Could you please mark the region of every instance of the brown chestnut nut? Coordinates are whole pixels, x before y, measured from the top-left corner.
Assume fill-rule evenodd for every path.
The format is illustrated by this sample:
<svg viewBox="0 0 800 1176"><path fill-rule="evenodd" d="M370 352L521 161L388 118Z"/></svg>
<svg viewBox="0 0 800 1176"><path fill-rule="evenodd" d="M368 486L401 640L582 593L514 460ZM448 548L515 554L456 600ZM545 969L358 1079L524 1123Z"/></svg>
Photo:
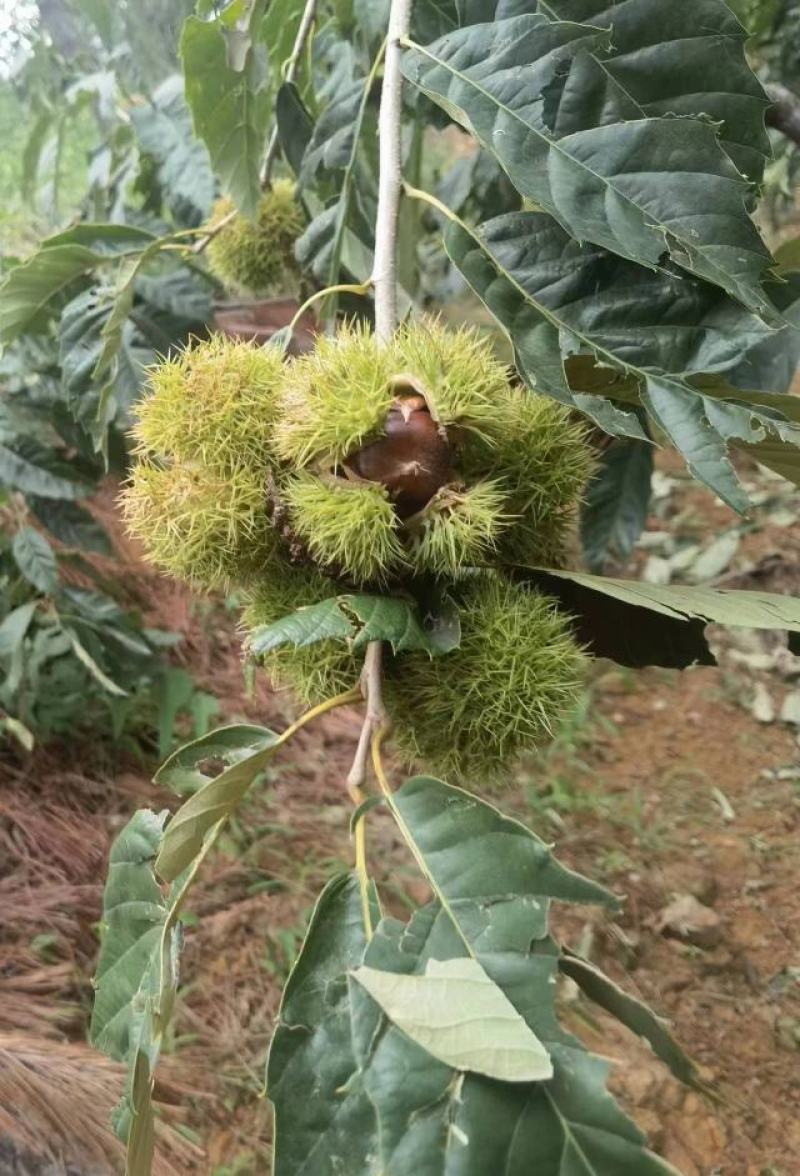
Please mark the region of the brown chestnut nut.
<svg viewBox="0 0 800 1176"><path fill-rule="evenodd" d="M347 459L347 466L360 478L385 485L401 518L407 518L423 509L441 487L453 479L452 456L447 437L432 416L424 397L417 393L398 397L387 416L384 436L368 444Z"/></svg>

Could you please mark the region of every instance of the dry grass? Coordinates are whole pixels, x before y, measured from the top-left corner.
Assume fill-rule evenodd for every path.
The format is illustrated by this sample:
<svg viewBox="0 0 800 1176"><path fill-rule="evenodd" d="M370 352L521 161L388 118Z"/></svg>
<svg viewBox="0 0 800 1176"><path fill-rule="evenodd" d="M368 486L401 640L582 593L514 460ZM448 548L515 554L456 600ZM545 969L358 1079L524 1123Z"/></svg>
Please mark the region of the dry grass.
<svg viewBox="0 0 800 1176"><path fill-rule="evenodd" d="M121 1097L124 1079L121 1067L81 1044L58 1043L26 1033L1 1033L0 1038L0 1136L10 1137L21 1150L62 1163L97 1167L100 1172L118 1172L124 1150L110 1128L110 1113ZM160 1146L159 1158L154 1170L156 1176L179 1176L195 1169L202 1153L169 1126L159 1122ZM167 1087L164 1092L170 1100L187 1097L187 1087Z"/></svg>

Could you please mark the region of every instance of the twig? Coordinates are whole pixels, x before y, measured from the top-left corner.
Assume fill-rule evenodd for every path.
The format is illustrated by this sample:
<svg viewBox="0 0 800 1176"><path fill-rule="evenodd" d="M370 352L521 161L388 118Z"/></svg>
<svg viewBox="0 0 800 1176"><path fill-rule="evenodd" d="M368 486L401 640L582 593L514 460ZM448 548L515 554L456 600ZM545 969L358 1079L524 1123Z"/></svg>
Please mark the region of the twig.
<svg viewBox="0 0 800 1176"><path fill-rule="evenodd" d="M375 236L376 242L372 280L375 302L375 335L379 344L386 345L391 341L398 324L397 274L397 242L399 207L402 184L402 77L400 68L401 40L409 31L412 0L391 0L379 121L379 186ZM388 724L382 694L382 672L383 642L375 641L368 645L361 681L362 691L367 703L367 711L354 761L347 782L351 795L360 794L365 778L372 736Z"/></svg>
<svg viewBox="0 0 800 1176"><path fill-rule="evenodd" d="M784 85L775 83L767 86L767 92L773 104L766 112L766 124L780 132L800 147L800 97Z"/></svg>
<svg viewBox="0 0 800 1176"><path fill-rule="evenodd" d="M397 276L397 240L399 207L402 183L401 152L402 75L400 69L400 41L409 31L412 0L391 0L379 123L379 187L376 223L376 245L372 282L375 300L375 335L379 345L387 345L394 335L398 321ZM383 699L382 683L383 641L369 642L361 678L361 691L366 702L366 712L353 763L347 778L347 788L354 803L362 803L370 749L388 732L390 726ZM367 871L365 822L362 816L355 826L356 866L360 881L364 923L368 937L372 932L370 906L369 879Z"/></svg>
<svg viewBox="0 0 800 1176"><path fill-rule="evenodd" d="M347 788L354 802L360 804L365 798L362 790L365 781L371 741L374 733L387 726L387 715L383 701L382 682L383 643L375 640L368 645L361 677L361 693L367 704L365 716L353 764L347 778Z"/></svg>
<svg viewBox="0 0 800 1176"><path fill-rule="evenodd" d="M284 67L283 84L292 83L295 79L300 59L314 23L316 14L317 0L307 0L291 54ZM279 145L279 134L276 120L269 142L261 172L261 179L262 187L269 186L272 168L276 159Z"/></svg>
<svg viewBox="0 0 800 1176"><path fill-rule="evenodd" d="M192 254L197 255L203 253L212 240L229 224L233 221L238 214L238 210L234 208L212 227L192 246L191 250Z"/></svg>
<svg viewBox="0 0 800 1176"><path fill-rule="evenodd" d="M372 279L375 301L375 332L377 341L384 346L390 342L397 327L398 317L397 282L397 240L399 207L402 184L401 154L402 138L402 77L400 67L401 41L409 32L412 0L391 0L379 123L379 181L375 257ZM387 727L387 718L382 695L382 674L383 642L375 641L368 645L360 686L367 703L367 711L354 761L347 782L349 791L354 798L362 792L373 734Z"/></svg>
<svg viewBox="0 0 800 1176"><path fill-rule="evenodd" d="M402 161L401 138L402 78L400 66L401 50L400 40L409 33L412 0L392 0L390 13L379 121L379 187L373 279L375 294L375 334L379 343L388 343L396 331L398 316L397 275L397 226L402 182L401 167Z"/></svg>

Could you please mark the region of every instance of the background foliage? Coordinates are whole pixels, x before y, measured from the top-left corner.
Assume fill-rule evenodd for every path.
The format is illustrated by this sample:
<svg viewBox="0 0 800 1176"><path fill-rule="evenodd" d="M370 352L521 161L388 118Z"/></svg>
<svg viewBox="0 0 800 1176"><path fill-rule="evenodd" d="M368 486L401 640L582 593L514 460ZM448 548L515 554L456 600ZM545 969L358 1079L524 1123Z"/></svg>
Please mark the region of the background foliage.
<svg viewBox="0 0 800 1176"><path fill-rule="evenodd" d="M471 289L505 335L523 381L585 414L613 440L588 497L581 532L592 569L628 553L647 515L654 442L674 446L697 479L737 511L751 505L736 460L746 454L799 484L797 409L787 391L798 354L796 258L790 247L774 263L751 220L771 154L762 120L768 101L745 62L745 33L721 0L665 6L646 0L608 6L600 0L483 4L418 2L405 58L405 201L400 238L403 305L425 305ZM21 157L21 188L47 235L30 257L10 260L0 316L5 396L0 471L7 495L6 614L0 633L6 725L19 738L66 728L91 689L112 703L157 677L165 640L122 610L85 553L106 554L108 539L83 505L108 471L125 469L125 431L147 364L205 327L214 286L190 248L220 186L246 215L256 208L264 177L264 146L275 119L285 170L294 174L310 222L296 249L309 287L366 281L371 272L377 187L375 139L386 5L325 4L293 81L284 77L302 5L235 2L186 14L179 43L185 87L165 46L180 22L159 25L160 13L93 4L51 16L17 84L34 117ZM568 956L549 935L550 900L610 902L613 898L557 865L540 840L484 802L437 781L417 778L383 799L436 897L405 925L384 914L364 877L341 877L324 892L287 991L267 1075L279 1122L291 1123L275 1171L302 1172L322 1138L330 1165L368 1172L373 1149L390 1171L439 1170L469 1140L466 1172L494 1162L513 1172L536 1160L639 1173L666 1171L606 1092L604 1067L557 1027L552 982ZM140 812L123 832L112 855L93 1039L129 1067L129 1088L117 1121L134 1173L148 1170L153 1146L152 1078L176 995L180 913L195 874L278 742L272 732L247 727L179 751L182 789L194 793L171 821ZM552 1087L456 1066L436 1049L441 1022L424 1050L404 1029L412 1015L359 981L359 966L433 985L430 961L450 964L455 1000L467 957L550 1052L556 1074ZM647 607L691 634L675 665L704 657L703 621L797 628L797 611L760 597L721 605L720 594L656 592L565 573L573 606L584 590L598 610ZM592 989L690 1081L692 1069L652 1016L592 975ZM773 41L791 9L749 10L753 59L765 79L792 74L793 64ZM95 139L75 219L60 181L73 137L90 125ZM427 147L452 119L478 141L441 176ZM508 900L496 902L495 848L509 841ZM314 1080L323 1086L313 1123L301 1095ZM75 561L93 587L74 587L64 573ZM469 874L463 856L454 833L476 847ZM329 324L345 305L332 295L323 306ZM137 910L120 914L120 895L134 892Z"/></svg>

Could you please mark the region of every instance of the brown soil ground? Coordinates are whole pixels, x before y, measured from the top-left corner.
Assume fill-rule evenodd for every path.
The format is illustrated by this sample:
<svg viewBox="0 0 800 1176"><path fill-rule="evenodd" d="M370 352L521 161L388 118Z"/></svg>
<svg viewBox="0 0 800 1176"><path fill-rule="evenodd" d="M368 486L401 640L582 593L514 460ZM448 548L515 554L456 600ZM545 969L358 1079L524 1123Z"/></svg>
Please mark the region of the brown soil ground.
<svg viewBox="0 0 800 1176"><path fill-rule="evenodd" d="M800 907L800 754L794 725L758 722L747 707L757 676L780 704L792 671L751 669L726 657L720 669L630 672L599 664L581 721L567 727L551 750L523 765L513 789L494 799L555 842L560 858L626 895L624 914L614 919L586 910L557 913L558 933L668 1018L716 1093L711 1098L681 1089L642 1045L565 986L564 1019L597 1051L613 1059L615 1088L661 1152L686 1176L796 1176L800 1171ZM195 894L184 959L181 997L158 1092L165 1108L161 1171L243 1176L268 1171L269 1110L262 1096L263 1064L282 982L298 948L313 898L326 877L351 861L345 779L359 716L339 711L303 733L244 808ZM89 1158L104 1172L119 1154L103 1123L119 1089L120 1075L84 1047L105 861L111 839L135 806L175 804L149 784L150 766L97 747L52 746L25 759L7 750L0 765L0 1134L12 1132L30 1149L48 1142L51 1152L87 1172ZM185 633L179 657L220 701L224 719L248 718L278 726L292 713L292 700L259 683L252 695L245 691L233 614L195 602L187 592L154 576L125 548L119 573L161 626ZM800 582L800 529L758 523L744 536L733 570L747 584L794 593ZM665 463L677 483L649 527L707 541L734 519ZM391 902L425 899L425 893L384 818L371 816L372 841ZM689 895L701 904L705 925L682 934L667 909ZM797 497L782 489L783 505L797 506Z"/></svg>

